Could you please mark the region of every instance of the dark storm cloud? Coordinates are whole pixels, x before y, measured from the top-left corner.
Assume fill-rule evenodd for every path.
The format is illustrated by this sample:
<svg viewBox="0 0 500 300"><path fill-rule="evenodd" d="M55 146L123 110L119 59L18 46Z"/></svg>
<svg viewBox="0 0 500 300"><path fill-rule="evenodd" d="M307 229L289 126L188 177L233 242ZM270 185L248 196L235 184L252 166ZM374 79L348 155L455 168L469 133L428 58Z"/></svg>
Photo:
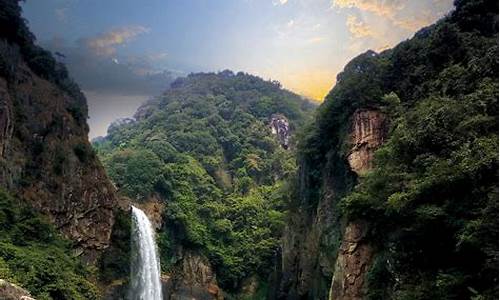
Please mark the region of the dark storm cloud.
<svg viewBox="0 0 500 300"><path fill-rule="evenodd" d="M92 39L80 39L72 44L60 39L55 39L41 43L46 49L65 55L60 58L66 65L71 75L79 84L83 90L110 94L133 95L155 95L160 93L168 87L170 82L176 77L182 75L180 72L160 71L156 65L161 64L166 55L161 53L153 55L141 56L118 56L114 47L119 44L124 42L133 35L133 33L117 32L112 32Z"/></svg>
<svg viewBox="0 0 500 300"><path fill-rule="evenodd" d="M71 76L80 86L87 98L89 109L90 138L106 134L107 126L116 119L131 116L140 105L149 98L159 94L166 89L175 78L184 73L162 70L161 66L167 61L168 55L164 53L145 54L141 56L122 55L120 47L131 41L137 36L149 32L147 28L139 26L129 26L111 30L93 37L79 39L74 42L70 42L57 38L41 43L43 47L56 54L57 59L65 63Z"/></svg>

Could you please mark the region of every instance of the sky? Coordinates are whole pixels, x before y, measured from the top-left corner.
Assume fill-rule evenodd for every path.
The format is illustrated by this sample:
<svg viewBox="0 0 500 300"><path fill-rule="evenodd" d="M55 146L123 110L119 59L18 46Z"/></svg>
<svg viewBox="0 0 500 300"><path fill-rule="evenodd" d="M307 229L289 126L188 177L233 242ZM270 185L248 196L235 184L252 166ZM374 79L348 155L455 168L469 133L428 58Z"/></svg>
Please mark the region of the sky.
<svg viewBox="0 0 500 300"><path fill-rule="evenodd" d="M89 114L90 138L105 134L109 123L120 117L131 116L141 103L165 90L174 78L194 72L215 72L227 69L246 72L268 79L280 81L285 88L320 102L334 85L336 76L350 59L368 50L381 51L409 38L422 27L432 24L451 10L454 0L187 0L28 0L23 5L23 14L41 46L61 54L56 57L67 65L71 75L80 85L88 100Z"/></svg>

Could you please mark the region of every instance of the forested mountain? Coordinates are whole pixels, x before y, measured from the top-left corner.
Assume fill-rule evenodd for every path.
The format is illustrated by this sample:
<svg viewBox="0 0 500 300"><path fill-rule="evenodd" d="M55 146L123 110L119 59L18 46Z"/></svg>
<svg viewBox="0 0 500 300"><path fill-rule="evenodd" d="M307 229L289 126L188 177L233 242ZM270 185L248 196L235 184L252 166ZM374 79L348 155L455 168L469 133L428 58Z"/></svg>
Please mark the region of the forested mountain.
<svg viewBox="0 0 500 300"><path fill-rule="evenodd" d="M482 0L477 1L457 0L455 10L434 25L421 29L413 38L379 54L369 51L353 59L337 77L337 83L318 110L313 124L306 129L298 147L299 171L285 235L283 241L284 265L281 297L288 299L438 299L497 299L498 292L498 1Z"/></svg>
<svg viewBox="0 0 500 300"><path fill-rule="evenodd" d="M159 199L165 206L160 222L164 225L159 231L159 244L163 272L173 275L175 284L189 277L185 266L196 256L216 274L216 282L225 292L234 293L241 289L244 280L255 280L264 289L271 274L279 251L279 240L284 221L284 180L296 170L292 149L295 130L306 122L314 107L311 103L292 93L282 89L279 83L267 81L248 74L224 71L217 73L200 73L177 79L165 93L139 108L134 119L123 120L110 126L107 136L94 144L110 176L121 193L139 204ZM190 277L188 284L207 288L206 283ZM292 142L289 148L282 143L291 135ZM267 290L257 291L266 294Z"/></svg>

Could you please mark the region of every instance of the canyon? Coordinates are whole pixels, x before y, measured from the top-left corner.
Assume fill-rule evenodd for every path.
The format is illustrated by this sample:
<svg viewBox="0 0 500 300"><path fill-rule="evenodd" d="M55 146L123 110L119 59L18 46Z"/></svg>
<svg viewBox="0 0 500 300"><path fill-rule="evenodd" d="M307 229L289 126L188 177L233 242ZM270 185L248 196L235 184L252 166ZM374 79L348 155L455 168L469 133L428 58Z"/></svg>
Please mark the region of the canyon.
<svg viewBox="0 0 500 300"><path fill-rule="evenodd" d="M455 1L456 9L435 24L418 31L413 38L382 52L367 51L352 59L337 76L336 84L320 106L282 88L279 83L242 72L193 73L175 80L167 90L140 106L133 118L119 119L109 127L107 136L88 142L87 103L81 91L50 53L37 46L21 16L17 0L0 0L7 13L0 16L0 188L0 257L0 299L127 299L132 275L145 273L130 267L137 254L131 248L140 229L148 228L147 257L155 257L155 292L161 284L162 299L285 299L289 300L434 299L494 299L498 294L498 71L498 3L494 1ZM140 279L141 291L148 280Z"/></svg>

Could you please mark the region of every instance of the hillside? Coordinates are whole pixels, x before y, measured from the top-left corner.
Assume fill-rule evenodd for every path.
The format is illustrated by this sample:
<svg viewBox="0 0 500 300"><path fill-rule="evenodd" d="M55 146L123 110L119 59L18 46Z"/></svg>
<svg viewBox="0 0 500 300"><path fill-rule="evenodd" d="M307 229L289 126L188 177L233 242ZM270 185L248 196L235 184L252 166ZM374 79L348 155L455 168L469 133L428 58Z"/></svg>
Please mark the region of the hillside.
<svg viewBox="0 0 500 300"><path fill-rule="evenodd" d="M54 59L50 53L35 45L35 40L21 17L21 10L16 0L0 0L0 207L0 278L17 284L26 289L37 299L97 299L99 294L93 279L95 275L88 266L96 263L101 251L108 246L113 223L116 198L113 188L88 141L87 110L86 100L76 84L68 76L65 67ZM9 299L1 289L0 298Z"/></svg>
<svg viewBox="0 0 500 300"><path fill-rule="evenodd" d="M172 276L173 287L171 292L195 296L198 288L201 295L218 287L231 294L245 289L244 285L255 285L264 296L279 250L279 240L284 221L284 180L295 171L293 152L295 131L307 121L314 107L311 103L292 93L282 89L279 83L266 81L248 74L224 71L217 73L200 73L177 79L164 94L139 108L134 119L122 120L110 126L107 136L94 144L109 174L121 193L139 204L158 203L165 208L157 223L163 224L159 232L159 244L163 272ZM270 129L272 122L275 134Z"/></svg>
<svg viewBox="0 0 500 300"><path fill-rule="evenodd" d="M417 32L413 38L381 53L369 51L353 59L337 77L337 83L318 110L313 124L307 128L299 142L299 168L283 242L283 267L280 298L288 299L497 299L498 292L498 1L475 1L457 0L455 11L435 24Z"/></svg>

